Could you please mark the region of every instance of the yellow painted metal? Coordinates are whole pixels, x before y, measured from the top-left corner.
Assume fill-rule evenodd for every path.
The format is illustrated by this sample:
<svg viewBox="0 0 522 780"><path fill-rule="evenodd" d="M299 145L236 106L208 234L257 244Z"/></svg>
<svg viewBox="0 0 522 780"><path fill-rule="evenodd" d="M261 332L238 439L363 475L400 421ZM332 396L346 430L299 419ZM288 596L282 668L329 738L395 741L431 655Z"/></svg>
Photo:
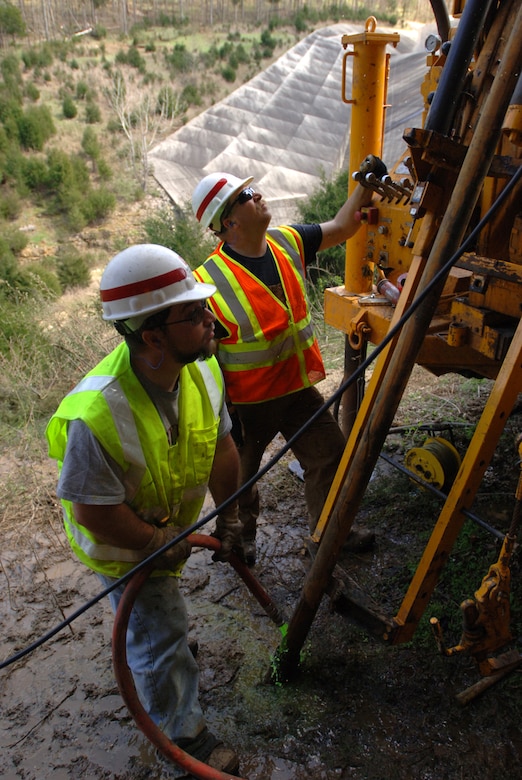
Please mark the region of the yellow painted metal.
<svg viewBox="0 0 522 780"><path fill-rule="evenodd" d="M426 202L426 211L414 246L412 262L391 322L392 329L417 293L423 295L422 303L379 355L313 538L320 542L305 580L300 598L290 621L284 646L279 648L279 664L286 673L299 663L300 652L323 595L331 583L332 574L361 502L409 377L437 311L444 285L441 273L462 242L476 208L485 179L493 164L502 120L516 84L520 55L520 36L522 32L522 7L514 0L509 1L512 18L503 50L502 63L487 93L471 140L459 165L449 171L438 164L422 160L423 150L415 150L417 169L423 173L422 181L438 189L438 197ZM382 623L382 639L394 643L408 641L412 636L463 523L463 509L469 509L522 384L522 326L521 321L500 369L491 395L423 557L392 627L387 621Z"/></svg>
<svg viewBox="0 0 522 780"><path fill-rule="evenodd" d="M461 462L460 455L454 446L444 438L438 437L428 437L422 446L412 448L405 454L404 463L407 469L426 482L440 490L449 488L457 472Z"/></svg>
<svg viewBox="0 0 522 780"><path fill-rule="evenodd" d="M393 643L397 644L410 640L432 594L441 571L461 530L465 517L461 510L469 509L479 487L490 458L485 455L493 452L522 386L522 323L521 319L507 355L503 363L456 478L398 612L394 620L397 627L393 636Z"/></svg>
<svg viewBox="0 0 522 780"><path fill-rule="evenodd" d="M350 142L349 171L358 170L361 161L370 153L381 157L384 132L384 125L389 69L389 63L385 48L389 44L396 46L400 39L399 33L375 33L376 23L375 17L368 17L364 33L343 36L342 43L343 47L353 46L353 50L346 53L343 62L343 100L352 105ZM345 287L348 292L357 293L371 292L373 267L367 262L366 239L363 231L359 231L346 243ZM353 58L352 81L352 91L350 99L345 94L346 65L348 58ZM355 189L355 182L349 180L348 195Z"/></svg>

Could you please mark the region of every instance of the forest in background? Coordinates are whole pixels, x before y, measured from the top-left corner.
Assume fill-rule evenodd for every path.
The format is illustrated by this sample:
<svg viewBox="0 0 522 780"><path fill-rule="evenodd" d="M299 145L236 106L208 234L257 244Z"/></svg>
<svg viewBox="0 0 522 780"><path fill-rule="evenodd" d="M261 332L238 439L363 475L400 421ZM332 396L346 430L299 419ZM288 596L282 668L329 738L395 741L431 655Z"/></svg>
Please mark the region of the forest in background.
<svg viewBox="0 0 522 780"><path fill-rule="evenodd" d="M372 14L380 18L395 18L397 24L405 19L427 21L433 17L429 0L374 0L367 4L358 0L345 0L341 2L325 2L321 0L225 0L99 0L19 0L16 4L1 0L0 5L0 34L5 42L9 35L9 26L13 26L13 8L18 11L28 37L34 40L52 40L79 34L92 30L113 35L128 35L135 26L169 26L182 27L188 24L206 28L223 25L242 25L287 24L290 19L296 20L296 25L306 25L307 20L332 19L337 21L363 19ZM6 17L9 21L8 31L2 21Z"/></svg>

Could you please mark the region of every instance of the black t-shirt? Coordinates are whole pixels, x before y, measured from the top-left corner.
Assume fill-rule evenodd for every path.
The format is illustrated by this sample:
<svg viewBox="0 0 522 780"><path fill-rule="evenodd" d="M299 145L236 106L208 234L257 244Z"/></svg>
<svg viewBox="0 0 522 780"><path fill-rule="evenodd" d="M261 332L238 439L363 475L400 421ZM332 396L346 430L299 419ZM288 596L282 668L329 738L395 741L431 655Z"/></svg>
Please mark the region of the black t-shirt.
<svg viewBox="0 0 522 780"><path fill-rule="evenodd" d="M234 251L229 245L225 244L225 250L227 254L258 278L260 282L267 286L277 298L286 304L282 281L279 275L273 254L268 246L264 256L255 258L244 256ZM318 249L322 239L322 230L319 224L295 224L290 226L301 235L303 242L305 267L315 262ZM219 340L227 335L227 331L220 322L215 321L215 337Z"/></svg>
<svg viewBox="0 0 522 780"><path fill-rule="evenodd" d="M270 288L281 284L281 280L279 276L273 255L268 246L263 257L252 258L241 255L234 251L229 245L225 244L225 250L227 254L242 265L263 283ZM295 229L303 239L305 267L316 261L316 255L322 239L322 231L319 224L295 224L290 226Z"/></svg>

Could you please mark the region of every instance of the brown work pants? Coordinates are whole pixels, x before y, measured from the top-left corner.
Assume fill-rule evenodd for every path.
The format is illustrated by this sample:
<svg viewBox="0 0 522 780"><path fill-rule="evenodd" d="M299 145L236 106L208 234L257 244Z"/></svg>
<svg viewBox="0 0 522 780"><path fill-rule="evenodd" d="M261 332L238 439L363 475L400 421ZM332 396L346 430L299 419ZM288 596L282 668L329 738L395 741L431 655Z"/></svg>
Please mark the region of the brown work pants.
<svg viewBox="0 0 522 780"><path fill-rule="evenodd" d="M311 417L324 403L322 396L313 386L294 393L261 403L233 405L242 425L243 443L239 449L241 461L241 484L244 484L258 472L265 449L279 431L287 442ZM309 516L309 527L311 532L315 529L345 446L345 438L329 410L322 413L292 445L292 450L304 471L305 495ZM256 483L239 496L240 518L244 524L244 540L254 540L256 531L256 521L259 514L259 495Z"/></svg>

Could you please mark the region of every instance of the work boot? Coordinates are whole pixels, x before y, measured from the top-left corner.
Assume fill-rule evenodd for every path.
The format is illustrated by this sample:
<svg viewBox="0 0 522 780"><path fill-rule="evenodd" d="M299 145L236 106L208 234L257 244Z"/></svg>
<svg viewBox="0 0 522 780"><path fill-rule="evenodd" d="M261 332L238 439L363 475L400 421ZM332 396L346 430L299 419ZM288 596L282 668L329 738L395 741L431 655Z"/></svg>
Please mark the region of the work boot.
<svg viewBox="0 0 522 780"><path fill-rule="evenodd" d="M221 743L213 749L205 763L212 768L222 772L237 776L239 771L239 758L235 751Z"/></svg>
<svg viewBox="0 0 522 780"><path fill-rule="evenodd" d="M373 546L375 542L375 532L367 528L353 527L350 531L348 536L343 546L343 551L350 552L360 553L369 551Z"/></svg>

